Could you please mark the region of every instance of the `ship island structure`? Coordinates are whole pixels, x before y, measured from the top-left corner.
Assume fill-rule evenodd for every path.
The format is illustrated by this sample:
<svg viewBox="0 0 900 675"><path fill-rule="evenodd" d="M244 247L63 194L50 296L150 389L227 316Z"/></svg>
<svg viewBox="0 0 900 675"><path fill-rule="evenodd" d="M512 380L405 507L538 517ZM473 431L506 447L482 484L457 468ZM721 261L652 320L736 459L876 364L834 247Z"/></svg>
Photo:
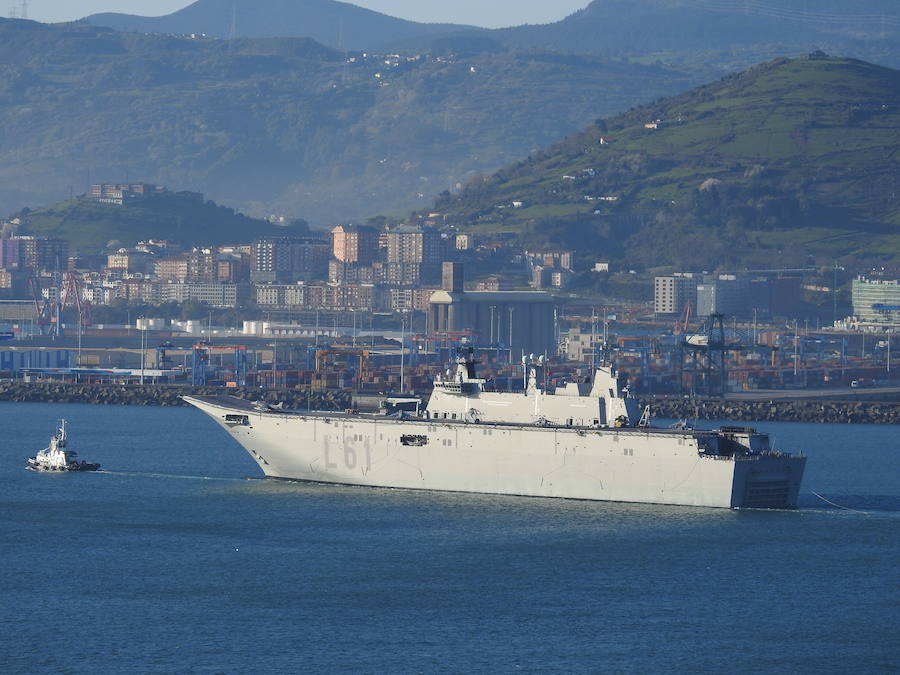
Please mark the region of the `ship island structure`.
<svg viewBox="0 0 900 675"><path fill-rule="evenodd" d="M597 367L591 382L570 382L549 392L539 387L541 359L525 359L525 392L491 391L486 381L477 377L474 349L460 349L453 367L437 377L427 406L390 413L331 412L284 410L227 396L185 396L185 400L211 417L251 455L266 477L348 485L729 508L796 508L806 456L773 450L767 434L742 426L699 431L683 423L670 428L651 428L649 408L642 411L613 366L606 362Z"/></svg>

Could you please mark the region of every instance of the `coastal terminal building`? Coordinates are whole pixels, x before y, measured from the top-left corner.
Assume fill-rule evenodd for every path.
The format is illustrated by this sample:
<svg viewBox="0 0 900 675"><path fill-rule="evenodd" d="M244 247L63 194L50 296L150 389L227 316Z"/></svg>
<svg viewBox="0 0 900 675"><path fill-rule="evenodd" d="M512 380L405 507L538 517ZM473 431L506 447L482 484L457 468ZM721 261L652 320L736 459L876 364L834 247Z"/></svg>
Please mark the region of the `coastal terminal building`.
<svg viewBox="0 0 900 675"><path fill-rule="evenodd" d="M654 313L659 314L670 315L681 314L689 302L696 308L697 283L702 280L702 275L691 273L676 273L672 275L655 277L654 284Z"/></svg>
<svg viewBox="0 0 900 675"><path fill-rule="evenodd" d="M855 328L868 328L895 331L900 329L900 281L860 276L852 281L851 292Z"/></svg>
<svg viewBox="0 0 900 675"><path fill-rule="evenodd" d="M682 315L690 305L689 313L701 318L716 314L746 318L754 317L792 316L799 311L802 303L802 277L763 273L739 274L713 274L685 272L656 277L654 281L654 312L658 315Z"/></svg>
<svg viewBox="0 0 900 675"><path fill-rule="evenodd" d="M548 293L531 291L464 291L462 265L458 263L444 263L442 289L433 293L430 298L427 318L429 335L456 335L471 332L471 341L477 346L503 345L511 350L511 358L516 361L521 354L555 354L557 350L555 323L556 299Z"/></svg>

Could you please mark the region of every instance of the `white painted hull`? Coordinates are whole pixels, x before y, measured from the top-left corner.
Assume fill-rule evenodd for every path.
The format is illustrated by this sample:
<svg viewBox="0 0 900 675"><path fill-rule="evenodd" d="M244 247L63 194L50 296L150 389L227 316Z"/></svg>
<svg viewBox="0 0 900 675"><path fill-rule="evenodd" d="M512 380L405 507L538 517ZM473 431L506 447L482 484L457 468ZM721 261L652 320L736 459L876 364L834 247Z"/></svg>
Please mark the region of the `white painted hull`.
<svg viewBox="0 0 900 675"><path fill-rule="evenodd" d="M786 508L795 507L805 458L781 455L737 459L701 455L693 432L668 430L545 428L533 425L481 424L420 419L399 419L370 415L265 412L230 406L217 400L185 397L186 401L207 413L248 451L267 477L368 486L715 507L760 506ZM426 445L403 445L400 436L427 436ZM245 425L225 422L228 414L247 416Z"/></svg>

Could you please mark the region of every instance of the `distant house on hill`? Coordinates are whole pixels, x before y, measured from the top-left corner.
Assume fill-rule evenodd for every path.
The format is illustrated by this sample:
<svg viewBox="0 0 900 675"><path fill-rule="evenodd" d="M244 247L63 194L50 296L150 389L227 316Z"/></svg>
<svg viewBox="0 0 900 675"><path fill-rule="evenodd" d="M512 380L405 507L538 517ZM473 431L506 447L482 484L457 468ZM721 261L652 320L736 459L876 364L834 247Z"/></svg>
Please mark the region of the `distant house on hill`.
<svg viewBox="0 0 900 675"><path fill-rule="evenodd" d="M139 183L131 184L92 184L86 196L86 200L101 203L112 204L121 206L130 202L143 200L150 196L165 193L167 188L151 184Z"/></svg>
<svg viewBox="0 0 900 675"><path fill-rule="evenodd" d="M525 250L526 257L534 264L540 265L551 268L570 270L573 268L574 250Z"/></svg>
<svg viewBox="0 0 900 675"><path fill-rule="evenodd" d="M93 184L85 196L86 201L122 206L132 203L163 195L173 195L178 198L202 204L205 196L200 192L182 191L171 193L166 187L145 183L131 183L129 184Z"/></svg>

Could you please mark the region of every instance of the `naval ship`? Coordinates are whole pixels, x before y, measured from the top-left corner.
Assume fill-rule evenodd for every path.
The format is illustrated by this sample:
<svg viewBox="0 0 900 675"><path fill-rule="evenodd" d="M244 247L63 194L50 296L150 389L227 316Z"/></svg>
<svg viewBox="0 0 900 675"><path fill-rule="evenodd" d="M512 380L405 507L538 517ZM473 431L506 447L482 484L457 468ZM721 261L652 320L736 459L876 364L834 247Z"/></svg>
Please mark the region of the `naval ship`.
<svg viewBox="0 0 900 675"><path fill-rule="evenodd" d="M452 367L437 377L427 407L393 413L317 412L278 409L228 396L185 396L184 400L209 415L250 454L267 477L348 485L729 508L796 508L806 457L774 450L767 435L748 427L726 426L713 430L698 430L683 424L673 428L652 428L649 408L642 410L613 366L605 360L595 371L591 382L571 382L550 390L539 386L542 359L524 359L524 392L491 391L485 380L477 377L474 350L461 348Z"/></svg>

